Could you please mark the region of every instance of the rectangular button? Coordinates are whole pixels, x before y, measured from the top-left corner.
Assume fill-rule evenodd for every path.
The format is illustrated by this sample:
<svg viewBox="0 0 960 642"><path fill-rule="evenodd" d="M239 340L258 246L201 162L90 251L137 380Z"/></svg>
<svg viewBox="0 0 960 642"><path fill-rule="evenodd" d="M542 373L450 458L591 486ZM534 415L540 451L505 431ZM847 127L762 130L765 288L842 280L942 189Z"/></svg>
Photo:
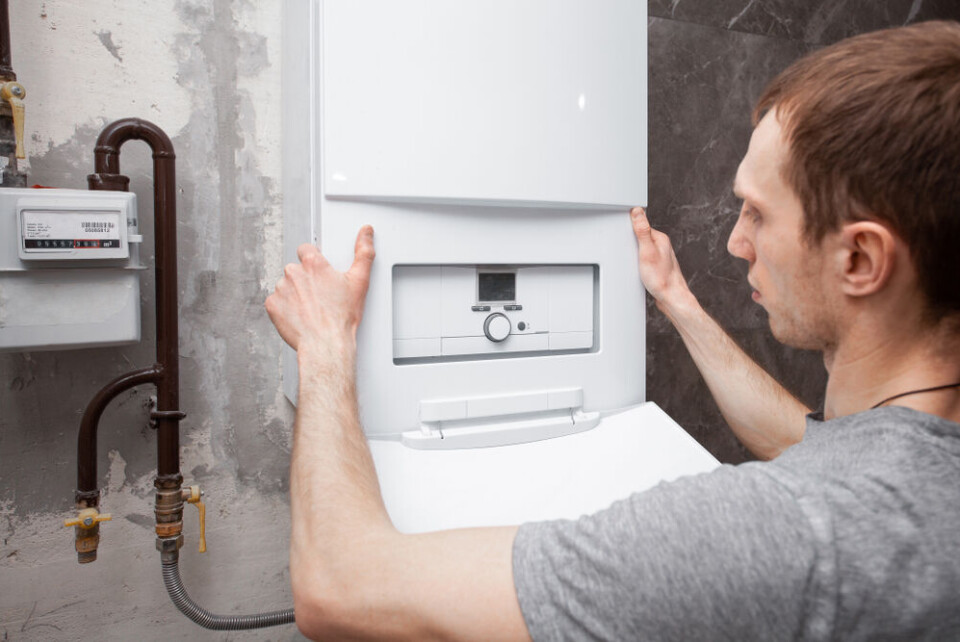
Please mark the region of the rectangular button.
<svg viewBox="0 0 960 642"><path fill-rule="evenodd" d="M471 307L472 310L478 312L489 312L492 308L488 305L475 305Z"/></svg>
<svg viewBox="0 0 960 642"><path fill-rule="evenodd" d="M548 342L547 333L541 334L511 335L504 341L500 343L491 342L485 336L475 337L462 337L442 338L442 356L458 355L503 353L527 351L539 351L548 349Z"/></svg>
<svg viewBox="0 0 960 642"><path fill-rule="evenodd" d="M394 359L441 356L441 338L423 338L421 339L394 339L393 344L393 355Z"/></svg>
<svg viewBox="0 0 960 642"><path fill-rule="evenodd" d="M565 332L563 333L550 333L549 338L549 350L584 349L593 348L593 332Z"/></svg>
<svg viewBox="0 0 960 642"><path fill-rule="evenodd" d="M467 400L467 418L475 418L549 410L549 393L545 392L532 393L473 399Z"/></svg>
<svg viewBox="0 0 960 642"><path fill-rule="evenodd" d="M420 402L419 413L420 421L447 421L463 419L467 418L467 411L468 405L466 400L461 400L454 399L450 400L432 400Z"/></svg>
<svg viewBox="0 0 960 642"><path fill-rule="evenodd" d="M505 311L518 311L523 309L523 306L518 304L513 304L509 305L505 305L504 308Z"/></svg>

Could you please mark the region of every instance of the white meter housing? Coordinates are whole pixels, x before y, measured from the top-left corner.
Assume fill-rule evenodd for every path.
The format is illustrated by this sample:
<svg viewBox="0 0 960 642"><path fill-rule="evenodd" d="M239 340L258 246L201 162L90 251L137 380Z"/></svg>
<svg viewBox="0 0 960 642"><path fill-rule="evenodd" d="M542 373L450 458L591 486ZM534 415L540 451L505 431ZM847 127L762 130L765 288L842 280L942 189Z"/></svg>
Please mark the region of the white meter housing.
<svg viewBox="0 0 960 642"><path fill-rule="evenodd" d="M93 191L53 189L2 189L0 195L0 350L35 350L91 347L133 343L140 339L139 271L139 245L142 239L138 232L136 195L125 192Z"/></svg>

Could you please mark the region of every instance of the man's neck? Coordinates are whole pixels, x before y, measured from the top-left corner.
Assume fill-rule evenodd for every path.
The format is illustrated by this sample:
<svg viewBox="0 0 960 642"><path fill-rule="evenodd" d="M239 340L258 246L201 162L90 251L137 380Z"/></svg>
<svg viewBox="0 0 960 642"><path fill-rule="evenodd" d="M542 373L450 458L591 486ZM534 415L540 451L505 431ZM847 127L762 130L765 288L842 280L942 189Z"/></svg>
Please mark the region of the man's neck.
<svg viewBox="0 0 960 642"><path fill-rule="evenodd" d="M917 323L900 323L896 327L880 328L864 322L854 324L835 348L824 352L825 364L829 374L825 403L825 418L829 419L867 410L895 395L960 382L960 333L956 324L942 323L933 327ZM960 387L908 395L897 399L892 403L960 422Z"/></svg>

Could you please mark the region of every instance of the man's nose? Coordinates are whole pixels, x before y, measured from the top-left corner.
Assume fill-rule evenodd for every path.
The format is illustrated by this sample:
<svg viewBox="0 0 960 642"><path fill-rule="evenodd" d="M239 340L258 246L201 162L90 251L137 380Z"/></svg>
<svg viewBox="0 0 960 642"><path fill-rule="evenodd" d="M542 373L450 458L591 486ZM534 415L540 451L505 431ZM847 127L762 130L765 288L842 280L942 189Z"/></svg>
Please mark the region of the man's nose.
<svg viewBox="0 0 960 642"><path fill-rule="evenodd" d="M755 257L753 246L745 233L744 226L744 217L741 213L734 228L731 232L727 245L727 249L730 254L736 257L752 262Z"/></svg>

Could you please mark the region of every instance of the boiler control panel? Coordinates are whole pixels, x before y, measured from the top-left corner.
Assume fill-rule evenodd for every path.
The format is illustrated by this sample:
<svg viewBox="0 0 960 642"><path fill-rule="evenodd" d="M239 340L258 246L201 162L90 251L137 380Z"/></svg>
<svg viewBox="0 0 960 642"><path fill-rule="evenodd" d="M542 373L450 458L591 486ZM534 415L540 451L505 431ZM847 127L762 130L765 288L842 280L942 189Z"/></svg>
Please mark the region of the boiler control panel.
<svg viewBox="0 0 960 642"><path fill-rule="evenodd" d="M396 265L393 269L393 355L395 364L453 360L594 351L597 347L596 325L598 267L594 265Z"/></svg>

